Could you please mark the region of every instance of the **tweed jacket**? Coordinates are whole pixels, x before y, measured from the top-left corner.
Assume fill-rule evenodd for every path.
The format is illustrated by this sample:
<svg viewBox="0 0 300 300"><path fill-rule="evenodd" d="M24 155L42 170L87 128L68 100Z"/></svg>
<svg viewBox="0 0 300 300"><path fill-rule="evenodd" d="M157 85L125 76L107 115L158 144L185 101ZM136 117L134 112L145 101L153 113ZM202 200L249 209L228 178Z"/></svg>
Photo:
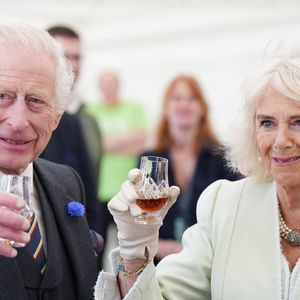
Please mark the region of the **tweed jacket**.
<svg viewBox="0 0 300 300"><path fill-rule="evenodd" d="M177 300L281 300L281 282L280 247L278 207L274 183L259 183L253 178L247 178L233 182L222 180L217 181L208 187L200 197L197 208L197 223L185 231L183 238L183 250L178 254L171 255L162 260L156 268L150 263L140 276L125 298L127 300L158 300L162 299ZM116 300L120 298L115 275L102 272L98 278L95 291L95 300Z"/></svg>

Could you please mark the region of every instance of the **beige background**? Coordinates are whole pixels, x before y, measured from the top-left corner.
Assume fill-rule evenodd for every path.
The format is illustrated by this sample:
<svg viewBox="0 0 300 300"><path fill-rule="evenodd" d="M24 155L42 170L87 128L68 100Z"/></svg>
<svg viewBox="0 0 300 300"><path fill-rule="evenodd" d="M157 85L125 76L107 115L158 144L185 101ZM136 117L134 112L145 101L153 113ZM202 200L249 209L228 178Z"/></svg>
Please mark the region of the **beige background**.
<svg viewBox="0 0 300 300"><path fill-rule="evenodd" d="M107 68L117 69L122 79L122 93L124 97L141 103L148 110L150 127L154 127L159 110L162 92L167 82L177 73L191 73L199 79L203 86L211 107L213 125L221 138L229 125L234 119L242 96L241 83L250 68L261 63L265 46L272 39L281 34L300 28L300 1L284 0L256 1L170 0L81 0L47 0L42 1L30 0L0 0L1 22L27 22L42 28L58 23L72 26L80 32L84 41L84 57L82 74L78 88L86 101L95 101L100 97L96 84L98 73ZM300 40L300 35L294 38Z"/></svg>

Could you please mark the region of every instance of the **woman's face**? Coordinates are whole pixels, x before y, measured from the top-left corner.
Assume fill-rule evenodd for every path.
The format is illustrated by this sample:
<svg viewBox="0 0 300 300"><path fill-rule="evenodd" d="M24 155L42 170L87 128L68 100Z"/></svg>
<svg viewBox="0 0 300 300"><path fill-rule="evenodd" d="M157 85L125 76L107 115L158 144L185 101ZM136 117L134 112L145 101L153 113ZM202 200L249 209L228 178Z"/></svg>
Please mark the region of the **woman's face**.
<svg viewBox="0 0 300 300"><path fill-rule="evenodd" d="M166 116L171 127L178 127L187 129L193 127L197 127L203 115L202 107L198 100L193 93L189 85L184 82L178 82L173 89L168 100L166 111Z"/></svg>
<svg viewBox="0 0 300 300"><path fill-rule="evenodd" d="M262 162L267 171L272 177L276 183L282 186L294 186L300 184L300 103L298 105L289 98L272 89L268 89L259 100L256 108L256 134L257 144L261 154Z"/></svg>

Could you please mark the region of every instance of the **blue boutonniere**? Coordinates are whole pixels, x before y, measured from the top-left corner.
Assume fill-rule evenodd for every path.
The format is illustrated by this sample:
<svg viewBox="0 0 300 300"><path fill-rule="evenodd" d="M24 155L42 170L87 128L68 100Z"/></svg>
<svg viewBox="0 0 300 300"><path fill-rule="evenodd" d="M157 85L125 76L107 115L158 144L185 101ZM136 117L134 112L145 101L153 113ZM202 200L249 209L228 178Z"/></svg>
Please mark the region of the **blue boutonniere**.
<svg viewBox="0 0 300 300"><path fill-rule="evenodd" d="M75 217L80 217L85 215L85 209L84 205L79 202L73 201L72 201L67 204L67 212L70 216Z"/></svg>

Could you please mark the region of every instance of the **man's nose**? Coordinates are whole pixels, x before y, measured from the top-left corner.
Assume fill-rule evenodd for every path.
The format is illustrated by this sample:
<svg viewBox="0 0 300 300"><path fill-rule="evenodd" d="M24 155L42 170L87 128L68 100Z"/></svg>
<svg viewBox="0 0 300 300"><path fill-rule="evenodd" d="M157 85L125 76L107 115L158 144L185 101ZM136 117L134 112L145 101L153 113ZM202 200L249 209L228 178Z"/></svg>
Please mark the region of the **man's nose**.
<svg viewBox="0 0 300 300"><path fill-rule="evenodd" d="M29 126L28 113L28 109L24 100L25 99L16 99L14 103L9 107L8 114L8 122L12 129L17 132L21 132Z"/></svg>

